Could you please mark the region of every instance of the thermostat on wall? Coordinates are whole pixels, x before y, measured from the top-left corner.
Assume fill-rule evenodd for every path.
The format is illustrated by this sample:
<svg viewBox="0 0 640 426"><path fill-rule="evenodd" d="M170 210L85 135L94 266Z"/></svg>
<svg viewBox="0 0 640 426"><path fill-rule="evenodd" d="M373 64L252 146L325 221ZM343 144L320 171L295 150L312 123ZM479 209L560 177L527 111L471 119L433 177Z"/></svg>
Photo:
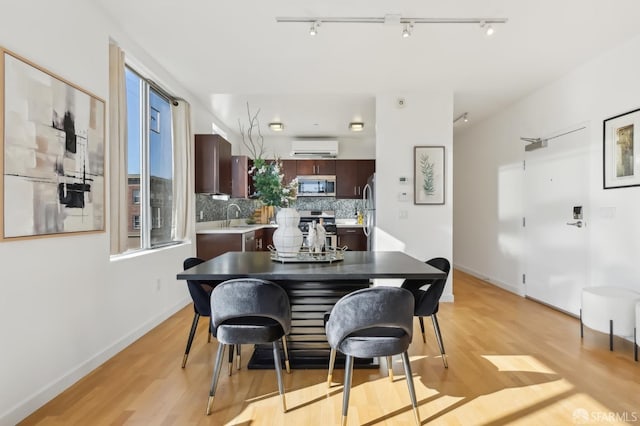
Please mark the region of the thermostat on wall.
<svg viewBox="0 0 640 426"><path fill-rule="evenodd" d="M399 183L402 184L407 184L408 182L408 178L403 176L400 176L399 179Z"/></svg>

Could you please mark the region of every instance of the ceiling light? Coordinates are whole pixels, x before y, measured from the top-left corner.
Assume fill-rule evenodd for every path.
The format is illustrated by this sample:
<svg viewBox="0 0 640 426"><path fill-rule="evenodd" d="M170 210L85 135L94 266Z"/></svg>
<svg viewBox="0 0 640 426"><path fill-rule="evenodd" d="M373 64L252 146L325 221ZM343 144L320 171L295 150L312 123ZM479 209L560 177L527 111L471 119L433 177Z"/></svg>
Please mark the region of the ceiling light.
<svg viewBox="0 0 640 426"><path fill-rule="evenodd" d="M279 122L272 122L267 126L273 131L281 131L285 128L284 127L283 123Z"/></svg>
<svg viewBox="0 0 640 426"><path fill-rule="evenodd" d="M453 120L453 124L457 123L458 121L463 120L463 122L467 123L468 121L468 113L466 112L457 117Z"/></svg>
<svg viewBox="0 0 640 426"><path fill-rule="evenodd" d="M310 34L313 35L317 34L317 29L321 23L369 23L389 25L404 25L402 33L403 37L409 37L414 24L471 24L480 25L485 31L488 36L495 32L493 25L507 23L508 18L489 18L491 17L480 18L403 18L399 15L386 15L383 17L276 17L276 22L281 23L311 23Z"/></svg>
<svg viewBox="0 0 640 426"><path fill-rule="evenodd" d="M352 131L362 131L364 127L364 123L362 122L351 122L349 125L349 129Z"/></svg>

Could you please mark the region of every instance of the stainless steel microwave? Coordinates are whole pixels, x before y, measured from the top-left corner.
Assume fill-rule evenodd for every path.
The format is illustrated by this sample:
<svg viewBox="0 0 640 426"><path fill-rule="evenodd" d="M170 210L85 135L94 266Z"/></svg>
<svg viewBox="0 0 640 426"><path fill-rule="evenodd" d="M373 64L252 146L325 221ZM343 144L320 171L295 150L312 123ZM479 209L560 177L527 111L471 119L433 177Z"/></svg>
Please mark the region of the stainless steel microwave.
<svg viewBox="0 0 640 426"><path fill-rule="evenodd" d="M307 176L297 176L298 184L298 188L297 197L307 197L336 196L336 179L335 175L311 175Z"/></svg>

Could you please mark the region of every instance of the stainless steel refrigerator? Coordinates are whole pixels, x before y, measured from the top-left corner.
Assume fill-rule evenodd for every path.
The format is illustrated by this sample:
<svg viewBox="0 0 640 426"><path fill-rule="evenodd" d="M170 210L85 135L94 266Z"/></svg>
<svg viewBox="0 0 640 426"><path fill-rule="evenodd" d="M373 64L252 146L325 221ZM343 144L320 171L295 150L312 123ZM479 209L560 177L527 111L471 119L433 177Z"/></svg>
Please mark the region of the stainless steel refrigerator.
<svg viewBox="0 0 640 426"><path fill-rule="evenodd" d="M364 216L363 221L363 229L364 233L367 237L367 250L372 251L374 247L375 225L375 173L369 177L363 191L363 212Z"/></svg>

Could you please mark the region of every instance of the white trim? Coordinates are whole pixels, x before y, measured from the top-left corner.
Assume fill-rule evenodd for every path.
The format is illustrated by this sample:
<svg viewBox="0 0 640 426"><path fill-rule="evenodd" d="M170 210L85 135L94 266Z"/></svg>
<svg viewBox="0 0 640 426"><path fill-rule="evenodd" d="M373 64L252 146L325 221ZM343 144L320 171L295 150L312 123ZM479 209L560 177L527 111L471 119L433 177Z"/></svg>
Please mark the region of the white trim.
<svg viewBox="0 0 640 426"><path fill-rule="evenodd" d="M484 281L488 283L523 297L525 296L524 289L523 287L504 282L494 279L488 277L481 273L470 268L465 267L458 264L454 264L454 268L471 275Z"/></svg>

